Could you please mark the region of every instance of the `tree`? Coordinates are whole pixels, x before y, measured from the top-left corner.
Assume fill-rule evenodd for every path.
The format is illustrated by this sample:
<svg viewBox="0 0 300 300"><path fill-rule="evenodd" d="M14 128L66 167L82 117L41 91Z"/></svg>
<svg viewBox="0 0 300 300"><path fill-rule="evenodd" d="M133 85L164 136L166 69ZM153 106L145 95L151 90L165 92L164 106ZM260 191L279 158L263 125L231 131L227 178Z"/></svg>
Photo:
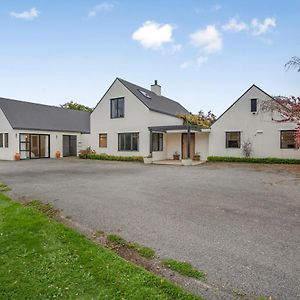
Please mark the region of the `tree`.
<svg viewBox="0 0 300 300"><path fill-rule="evenodd" d="M292 96L290 97L278 96L271 99L272 100L267 100L263 102L261 106L261 110L265 112L272 112L270 113L276 112L275 117L272 117L273 120L279 122L293 122L297 123L295 135L296 146L300 149L300 97L296 97Z"/></svg>
<svg viewBox="0 0 300 300"><path fill-rule="evenodd" d="M286 70L289 70L290 68L295 69L297 69L298 72L300 72L300 57L297 57L295 56L291 58L285 65Z"/></svg>
<svg viewBox="0 0 300 300"><path fill-rule="evenodd" d="M69 102L68 102L64 104L60 105L60 107L68 109L77 110L81 111L92 112L93 110L93 109L89 107L82 104L77 103L72 101L71 101Z"/></svg>
<svg viewBox="0 0 300 300"><path fill-rule="evenodd" d="M201 109L198 114L177 114L177 117L183 119L183 124L186 125L193 125L205 128L210 128L212 124L216 121L216 117L210 110L205 116L205 114Z"/></svg>

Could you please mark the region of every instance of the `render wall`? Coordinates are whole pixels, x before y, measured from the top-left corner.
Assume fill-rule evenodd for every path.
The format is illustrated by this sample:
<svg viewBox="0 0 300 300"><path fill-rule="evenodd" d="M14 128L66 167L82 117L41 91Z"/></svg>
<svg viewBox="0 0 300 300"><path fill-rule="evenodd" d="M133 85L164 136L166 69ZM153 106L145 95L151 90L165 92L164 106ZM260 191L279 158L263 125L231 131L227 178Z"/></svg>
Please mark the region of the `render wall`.
<svg viewBox="0 0 300 300"><path fill-rule="evenodd" d="M251 156L256 157L267 157L290 158L295 158L300 159L300 149L280 149L280 130L293 130L297 127L295 123L285 123L273 121L272 117L278 119L279 116L273 115L270 113L263 113L260 108L262 102L271 98L258 88L254 86L245 94L222 116L212 125L209 140L209 155L214 156L232 156L239 157L243 156L241 149L226 148L225 131L241 131L241 144L245 141L249 140L252 144L253 151ZM258 112L253 114L250 110L250 103L252 98L258 98Z"/></svg>
<svg viewBox="0 0 300 300"><path fill-rule="evenodd" d="M103 97L91 115L91 133L89 139L89 145L99 154L104 153L112 155L129 156L147 156L150 152L150 133L148 127L152 126L175 125L182 124L182 120L175 117L151 111L134 95L123 85L120 81L116 80L111 87ZM132 132L139 132L139 151L118 151L118 133L129 133ZM124 97L125 101L124 118L110 118L110 99ZM99 133L107 133L107 148L99 148ZM159 152L153 152L153 156L159 159L164 159L166 155L166 150Z"/></svg>

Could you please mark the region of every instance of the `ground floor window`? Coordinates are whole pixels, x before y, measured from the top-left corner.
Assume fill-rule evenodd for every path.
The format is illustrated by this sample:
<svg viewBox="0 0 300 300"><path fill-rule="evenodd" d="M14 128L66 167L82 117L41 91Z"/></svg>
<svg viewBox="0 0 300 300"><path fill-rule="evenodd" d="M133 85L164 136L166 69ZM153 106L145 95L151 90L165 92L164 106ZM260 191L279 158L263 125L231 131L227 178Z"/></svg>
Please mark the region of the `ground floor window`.
<svg viewBox="0 0 300 300"><path fill-rule="evenodd" d="M118 136L118 150L121 151L138 151L139 147L139 133L119 133Z"/></svg>
<svg viewBox="0 0 300 300"><path fill-rule="evenodd" d="M0 148L4 148L2 147L8 148L8 133L0 133Z"/></svg>
<svg viewBox="0 0 300 300"><path fill-rule="evenodd" d="M241 146L241 133L238 131L234 132L226 132L226 148L240 148Z"/></svg>
<svg viewBox="0 0 300 300"><path fill-rule="evenodd" d="M281 138L281 149L292 149L296 148L295 133L297 131L293 130L285 130L281 131L280 140Z"/></svg>
<svg viewBox="0 0 300 300"><path fill-rule="evenodd" d="M163 151L163 133L152 133L152 151Z"/></svg>
<svg viewBox="0 0 300 300"><path fill-rule="evenodd" d="M99 136L99 147L102 148L107 148L107 134L104 133L100 133Z"/></svg>
<svg viewBox="0 0 300 300"><path fill-rule="evenodd" d="M36 158L49 158L50 156L50 135L40 134L32 134L22 133L21 135L20 133L19 149L20 151L21 159Z"/></svg>

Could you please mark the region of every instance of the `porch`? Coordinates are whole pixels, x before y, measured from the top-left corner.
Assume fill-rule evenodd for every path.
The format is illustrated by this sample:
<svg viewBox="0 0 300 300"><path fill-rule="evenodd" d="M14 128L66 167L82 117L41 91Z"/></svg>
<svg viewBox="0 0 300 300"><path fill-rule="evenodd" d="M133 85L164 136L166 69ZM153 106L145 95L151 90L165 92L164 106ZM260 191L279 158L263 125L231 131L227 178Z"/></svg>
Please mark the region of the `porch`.
<svg viewBox="0 0 300 300"><path fill-rule="evenodd" d="M207 160L208 152L208 138L210 129L200 127L191 125L173 125L171 126L157 126L149 127L150 137L150 150L151 162L156 164L177 165L198 165Z"/></svg>

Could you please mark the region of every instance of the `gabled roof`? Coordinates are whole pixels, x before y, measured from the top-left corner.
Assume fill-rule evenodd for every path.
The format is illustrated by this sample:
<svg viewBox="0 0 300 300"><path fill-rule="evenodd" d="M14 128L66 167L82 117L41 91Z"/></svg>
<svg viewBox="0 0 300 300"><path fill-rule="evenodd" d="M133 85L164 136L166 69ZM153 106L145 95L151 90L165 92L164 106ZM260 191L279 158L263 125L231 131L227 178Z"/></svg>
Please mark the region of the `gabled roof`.
<svg viewBox="0 0 300 300"><path fill-rule="evenodd" d="M217 119L214 123L214 124L228 111L236 104L239 100L253 88L256 88L257 89L272 99L275 99L266 92L254 84L252 84L239 98L224 111Z"/></svg>
<svg viewBox="0 0 300 300"><path fill-rule="evenodd" d="M3 98L0 98L0 107L13 129L41 130L50 131L60 131L73 132L90 133L90 113L52 106L22 101Z"/></svg>
<svg viewBox="0 0 300 300"><path fill-rule="evenodd" d="M138 98L149 110L169 115L176 116L178 113L189 114L191 113L188 111L179 103L166 97L157 95L157 94L149 90L119 78L117 78L120 82Z"/></svg>

